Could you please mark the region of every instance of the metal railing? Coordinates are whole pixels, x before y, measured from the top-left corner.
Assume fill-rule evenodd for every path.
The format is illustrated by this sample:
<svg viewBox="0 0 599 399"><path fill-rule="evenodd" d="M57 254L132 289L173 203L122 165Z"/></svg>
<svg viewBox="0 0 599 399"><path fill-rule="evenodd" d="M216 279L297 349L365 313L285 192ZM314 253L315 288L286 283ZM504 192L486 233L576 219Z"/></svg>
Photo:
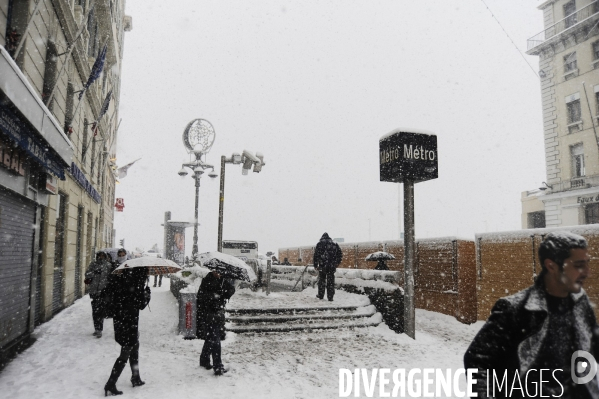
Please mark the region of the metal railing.
<svg viewBox="0 0 599 399"><path fill-rule="evenodd" d="M534 36L527 40L527 50L530 50L540 45L549 39L583 22L595 14L599 13L599 0L598 0L578 10L574 13L569 15L563 19L550 26Z"/></svg>
<svg viewBox="0 0 599 399"><path fill-rule="evenodd" d="M585 176L577 177L557 183L552 184L552 192L557 192L566 191L599 186L599 175L594 175L590 176Z"/></svg>

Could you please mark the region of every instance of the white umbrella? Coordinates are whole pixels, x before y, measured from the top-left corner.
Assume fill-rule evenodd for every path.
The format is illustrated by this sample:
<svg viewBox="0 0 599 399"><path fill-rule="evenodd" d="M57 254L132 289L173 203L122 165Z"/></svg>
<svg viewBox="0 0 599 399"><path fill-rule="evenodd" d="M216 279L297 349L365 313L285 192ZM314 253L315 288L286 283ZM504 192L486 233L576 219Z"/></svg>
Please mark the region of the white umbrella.
<svg viewBox="0 0 599 399"><path fill-rule="evenodd" d="M145 267L149 269L148 275L158 275L175 273L181 270L181 267L174 262L163 258L151 257L145 257L127 260L124 262L111 273L115 274L119 274L128 269L133 268Z"/></svg>
<svg viewBox="0 0 599 399"><path fill-rule="evenodd" d="M243 280L251 282L257 280L254 270L242 260L234 256L222 253L217 251L202 253L198 257L202 266L209 268L218 272L224 277L239 280Z"/></svg>
<svg viewBox="0 0 599 399"><path fill-rule="evenodd" d="M395 258L395 256L387 252L380 251L369 254L365 259L367 261L390 260L396 259Z"/></svg>

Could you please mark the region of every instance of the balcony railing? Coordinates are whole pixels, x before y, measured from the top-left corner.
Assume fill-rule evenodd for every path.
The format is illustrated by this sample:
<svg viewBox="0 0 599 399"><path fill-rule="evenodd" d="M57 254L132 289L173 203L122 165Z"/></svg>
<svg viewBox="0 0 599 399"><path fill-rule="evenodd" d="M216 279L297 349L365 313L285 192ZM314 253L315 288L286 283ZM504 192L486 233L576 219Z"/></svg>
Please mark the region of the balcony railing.
<svg viewBox="0 0 599 399"><path fill-rule="evenodd" d="M527 50L530 50L542 44L549 39L583 22L594 15L599 13L599 0L598 0L578 10L574 13L569 15L563 19L550 26L531 38L527 42Z"/></svg>
<svg viewBox="0 0 599 399"><path fill-rule="evenodd" d="M582 189L586 188L599 186L599 175L595 175L591 176L587 176L577 177L557 183L553 183L551 192L557 192L573 190Z"/></svg>

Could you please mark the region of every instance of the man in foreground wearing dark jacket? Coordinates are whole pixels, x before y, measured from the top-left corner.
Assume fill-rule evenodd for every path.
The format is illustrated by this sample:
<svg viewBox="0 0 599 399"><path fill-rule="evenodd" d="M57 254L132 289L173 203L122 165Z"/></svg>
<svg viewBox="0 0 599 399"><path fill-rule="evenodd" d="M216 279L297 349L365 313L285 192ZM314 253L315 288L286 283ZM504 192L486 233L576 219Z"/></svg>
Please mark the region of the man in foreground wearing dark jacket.
<svg viewBox="0 0 599 399"><path fill-rule="evenodd" d="M580 354L574 355L575 351L584 351L597 358L597 323L588 298L582 286L589 275L589 259L586 240L582 237L568 232L552 232L546 236L539 249L539 258L542 269L533 286L497 301L489 318L472 342L464 357L465 368L479 369L473 391L478 393L478 397L509 397L513 398L532 397L599 398L599 390L596 376L584 384L579 378L591 375L591 359L580 358Z"/></svg>
<svg viewBox="0 0 599 399"><path fill-rule="evenodd" d="M205 340L200 357L200 366L209 370L214 368L214 375L221 375L227 372L221 360L221 336L224 330L225 320L225 309L226 301L232 297L235 292L235 288L229 280L224 278L216 271L212 271L203 278L197 294L197 308L198 338ZM212 365L209 361L212 356Z"/></svg>
<svg viewBox="0 0 599 399"><path fill-rule="evenodd" d="M342 259L342 252L338 244L332 240L326 232L325 232L316 246L313 259L314 268L319 271L318 290L317 298L324 299L325 287L327 292L327 297L329 301L333 301L335 290L335 272Z"/></svg>

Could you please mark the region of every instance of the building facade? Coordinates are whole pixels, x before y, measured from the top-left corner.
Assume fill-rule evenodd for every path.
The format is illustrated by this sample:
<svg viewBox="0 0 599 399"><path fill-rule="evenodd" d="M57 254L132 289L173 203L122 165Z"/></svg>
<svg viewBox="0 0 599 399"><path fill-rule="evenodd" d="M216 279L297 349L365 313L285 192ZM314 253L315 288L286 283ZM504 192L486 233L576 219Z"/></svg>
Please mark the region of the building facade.
<svg viewBox="0 0 599 399"><path fill-rule="evenodd" d="M539 56L539 73L541 85L545 145L546 177L540 188L522 193L522 228L556 227L599 223L599 25L599 0L547 0L538 7L543 13L545 29L528 40L528 54Z"/></svg>
<svg viewBox="0 0 599 399"><path fill-rule="evenodd" d="M26 342L35 325L48 320L84 294L84 274L96 248L113 247L113 232L115 179L114 171L124 32L131 29L131 18L124 15L125 0L0 0L0 316L0 360L1 364L21 343ZM97 68L103 59L103 69Z"/></svg>

